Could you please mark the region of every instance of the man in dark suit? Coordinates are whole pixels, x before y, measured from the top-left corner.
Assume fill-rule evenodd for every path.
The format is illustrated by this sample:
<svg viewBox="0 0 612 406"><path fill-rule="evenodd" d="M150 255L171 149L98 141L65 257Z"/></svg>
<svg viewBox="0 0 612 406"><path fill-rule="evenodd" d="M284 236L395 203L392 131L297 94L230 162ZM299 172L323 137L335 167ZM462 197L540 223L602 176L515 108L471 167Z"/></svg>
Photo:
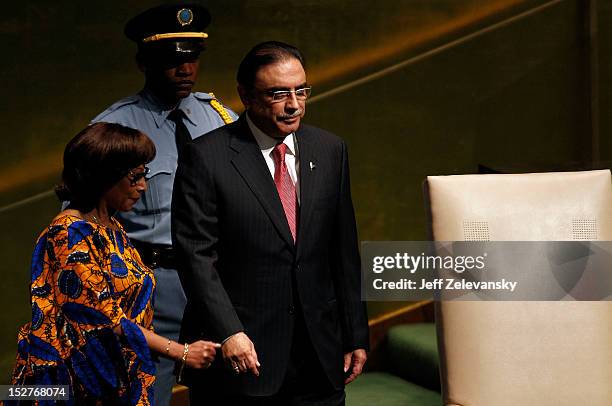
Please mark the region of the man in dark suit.
<svg viewBox="0 0 612 406"><path fill-rule="evenodd" d="M231 405L344 405L344 385L359 376L365 362L368 343L368 328L364 303L360 299L360 264L354 212L351 199L347 150L343 141L329 132L301 123L310 89L307 84L302 55L295 47L278 42L266 42L256 46L245 56L238 70L238 91L247 111L237 121L212 132L187 146L181 159L175 181L172 211L173 240L181 260L180 275L188 300L182 328L182 339L187 341L205 337L222 343L223 361L219 360L207 371L186 371L186 383L190 385L192 404Z"/></svg>

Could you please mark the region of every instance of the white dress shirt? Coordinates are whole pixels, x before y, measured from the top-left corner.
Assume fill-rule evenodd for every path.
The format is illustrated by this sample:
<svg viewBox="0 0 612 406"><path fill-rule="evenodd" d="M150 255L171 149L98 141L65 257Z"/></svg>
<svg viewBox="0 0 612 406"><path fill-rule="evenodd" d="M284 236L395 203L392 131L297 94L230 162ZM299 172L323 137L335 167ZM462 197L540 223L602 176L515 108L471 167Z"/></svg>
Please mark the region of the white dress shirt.
<svg viewBox="0 0 612 406"><path fill-rule="evenodd" d="M269 136L259 129L251 120L247 111L246 116L246 121L258 144L273 179L274 178L275 166L274 160L272 156L272 152L274 148L281 140ZM285 137L285 138L282 142L287 145L285 161L290 177L296 189L298 204L300 201L300 191L298 178L299 164L297 144L295 140L295 133L291 133Z"/></svg>

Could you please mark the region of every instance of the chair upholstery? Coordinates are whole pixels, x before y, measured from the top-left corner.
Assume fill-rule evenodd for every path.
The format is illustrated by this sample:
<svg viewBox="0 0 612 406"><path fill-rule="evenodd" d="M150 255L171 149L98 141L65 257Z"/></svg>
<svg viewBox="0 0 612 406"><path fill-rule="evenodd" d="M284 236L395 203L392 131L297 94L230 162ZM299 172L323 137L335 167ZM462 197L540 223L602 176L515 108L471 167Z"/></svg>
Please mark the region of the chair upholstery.
<svg viewBox="0 0 612 406"><path fill-rule="evenodd" d="M437 304L436 319L441 360L441 374L444 404L463 406L554 406L571 405L612 406L612 302L579 302L573 301L541 302L488 302L446 301ZM507 175L469 175L428 177L426 187L433 239L439 241L479 240L514 241L612 240L612 188L610 170L596 171Z"/></svg>

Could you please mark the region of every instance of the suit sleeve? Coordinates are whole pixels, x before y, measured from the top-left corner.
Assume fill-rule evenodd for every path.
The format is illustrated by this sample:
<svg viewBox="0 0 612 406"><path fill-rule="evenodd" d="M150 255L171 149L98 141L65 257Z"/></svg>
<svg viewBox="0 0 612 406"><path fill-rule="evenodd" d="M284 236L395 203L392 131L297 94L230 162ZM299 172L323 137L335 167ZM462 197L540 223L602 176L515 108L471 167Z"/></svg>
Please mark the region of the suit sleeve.
<svg viewBox="0 0 612 406"><path fill-rule="evenodd" d="M336 272L336 290L339 299L343 331L345 352L361 348L367 350L369 346L369 333L366 308L365 304L361 299L361 264L358 249L358 241L354 210L351 196L347 146L342 141L341 148L341 174L340 191L335 228L335 233L337 245L335 249L336 255L334 268Z"/></svg>
<svg viewBox="0 0 612 406"><path fill-rule="evenodd" d="M172 205L172 229L173 245L179 259L179 275L190 306L194 306L201 326L207 326L209 330L204 332L214 340L220 341L244 329L222 284L217 269L218 221L216 191L213 173L210 162L202 156L197 143L189 143L183 151L174 182Z"/></svg>

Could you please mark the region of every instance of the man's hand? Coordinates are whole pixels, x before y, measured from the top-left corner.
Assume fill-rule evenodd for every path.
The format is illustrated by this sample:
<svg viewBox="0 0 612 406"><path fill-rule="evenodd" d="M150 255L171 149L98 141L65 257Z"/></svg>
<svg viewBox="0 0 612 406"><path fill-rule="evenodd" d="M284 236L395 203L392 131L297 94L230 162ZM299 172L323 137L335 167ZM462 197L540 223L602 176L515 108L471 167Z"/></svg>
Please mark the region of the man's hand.
<svg viewBox="0 0 612 406"><path fill-rule="evenodd" d="M363 349L357 349L352 352L346 353L344 356L344 370L345 374L350 370L350 374L345 380L345 385L351 382L357 378L357 376L361 374L363 367L367 359L367 352Z"/></svg>
<svg viewBox="0 0 612 406"><path fill-rule="evenodd" d="M242 332L240 332L233 335L223 343L222 348L223 356L228 366L238 374L250 371L256 376L259 376L259 372L258 368L260 367L254 345L247 335Z"/></svg>

